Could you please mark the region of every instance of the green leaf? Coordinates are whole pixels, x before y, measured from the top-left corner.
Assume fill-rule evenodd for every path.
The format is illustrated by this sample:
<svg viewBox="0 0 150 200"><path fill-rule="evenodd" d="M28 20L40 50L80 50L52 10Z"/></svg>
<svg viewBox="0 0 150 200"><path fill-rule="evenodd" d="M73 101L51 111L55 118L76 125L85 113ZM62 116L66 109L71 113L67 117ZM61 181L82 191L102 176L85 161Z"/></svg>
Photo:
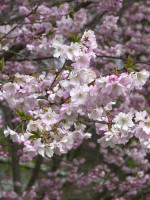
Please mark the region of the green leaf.
<svg viewBox="0 0 150 200"><path fill-rule="evenodd" d="M69 15L71 19L74 19L74 13L72 11Z"/></svg>
<svg viewBox="0 0 150 200"><path fill-rule="evenodd" d="M24 112L19 110L20 109L15 109L18 115L23 121L28 120L32 120L32 116L26 116Z"/></svg>
<svg viewBox="0 0 150 200"><path fill-rule="evenodd" d="M33 134L33 135L28 138L30 139L39 138L40 136L40 130L38 128L37 131L30 132Z"/></svg>
<svg viewBox="0 0 150 200"><path fill-rule="evenodd" d="M82 37L78 37L77 34L78 33L71 33L70 31L70 36L74 43L76 42L80 42L80 41Z"/></svg>
<svg viewBox="0 0 150 200"><path fill-rule="evenodd" d="M69 73L70 72L71 72L73 68L71 67L73 66L68 66Z"/></svg>
<svg viewBox="0 0 150 200"><path fill-rule="evenodd" d="M58 82L61 81L61 76L58 76L56 79Z"/></svg>
<svg viewBox="0 0 150 200"><path fill-rule="evenodd" d="M29 4L29 6L33 5L33 2L30 0L28 0Z"/></svg>
<svg viewBox="0 0 150 200"><path fill-rule="evenodd" d="M81 36L77 38L77 42L81 42L80 41L82 37L83 36Z"/></svg>
<svg viewBox="0 0 150 200"><path fill-rule="evenodd" d="M56 6L59 7L61 7L59 6L65 3L63 2L61 2L57 1Z"/></svg>
<svg viewBox="0 0 150 200"><path fill-rule="evenodd" d="M73 41L77 38L77 35L73 33L70 32L70 36Z"/></svg>
<svg viewBox="0 0 150 200"><path fill-rule="evenodd" d="M21 117L24 116L24 113L18 109L16 109L17 114Z"/></svg>
<svg viewBox="0 0 150 200"><path fill-rule="evenodd" d="M128 68L136 68L140 66L137 65L132 65Z"/></svg>
<svg viewBox="0 0 150 200"><path fill-rule="evenodd" d="M45 36L50 38L53 33L55 33L55 31L54 30L50 30Z"/></svg>
<svg viewBox="0 0 150 200"><path fill-rule="evenodd" d="M22 120L27 120L27 117L24 113L24 112L17 109L16 110L16 111L19 116L19 118L20 116Z"/></svg>
<svg viewBox="0 0 150 200"><path fill-rule="evenodd" d="M34 131L30 133L34 134L28 138L29 140L32 139L39 138L40 136L40 132L38 128L37 131Z"/></svg>
<svg viewBox="0 0 150 200"><path fill-rule="evenodd" d="M4 56L0 61L0 71L3 72L4 72Z"/></svg>
<svg viewBox="0 0 150 200"><path fill-rule="evenodd" d="M130 55L128 57L128 62L130 63L134 62L133 61Z"/></svg>
<svg viewBox="0 0 150 200"><path fill-rule="evenodd" d="M36 136L34 135L30 136L28 139L30 140L36 138Z"/></svg>
<svg viewBox="0 0 150 200"><path fill-rule="evenodd" d="M131 168L134 169L136 167L136 163L135 162L132 158L128 158L127 162L126 160L126 165Z"/></svg>
<svg viewBox="0 0 150 200"><path fill-rule="evenodd" d="M32 116L28 116L28 120L32 120Z"/></svg>
<svg viewBox="0 0 150 200"><path fill-rule="evenodd" d="M39 129L35 132L36 136L40 137L40 130Z"/></svg>
<svg viewBox="0 0 150 200"><path fill-rule="evenodd" d="M0 38L0 44L4 45L6 43L4 42L3 42Z"/></svg>
<svg viewBox="0 0 150 200"><path fill-rule="evenodd" d="M125 67L130 69L138 67L139 66L135 64L135 59L131 59L133 58L129 55L128 57L127 64L125 64Z"/></svg>

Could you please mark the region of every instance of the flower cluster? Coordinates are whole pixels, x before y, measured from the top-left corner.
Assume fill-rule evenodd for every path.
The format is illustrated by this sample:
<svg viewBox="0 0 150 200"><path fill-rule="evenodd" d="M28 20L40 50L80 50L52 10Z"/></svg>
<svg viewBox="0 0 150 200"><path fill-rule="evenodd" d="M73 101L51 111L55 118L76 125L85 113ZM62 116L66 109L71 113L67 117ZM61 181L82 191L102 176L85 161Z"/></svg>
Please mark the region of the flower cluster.
<svg viewBox="0 0 150 200"><path fill-rule="evenodd" d="M0 107L0 161L1 165L0 184L0 199L9 200L41 199L46 200L52 199L61 200L80 199L123 200L144 198L144 200L150 199L149 191L150 181L149 169L150 165L150 97L149 62L150 42L149 37L150 1L101 0L88 0L66 1L18 0L14 1L0 0Z"/></svg>
<svg viewBox="0 0 150 200"><path fill-rule="evenodd" d="M112 118L110 112L113 106L119 97L125 96L134 89L140 89L145 83L149 76L149 72L145 70L138 72L124 73L116 75L115 74L97 77L96 73L91 69L88 62L87 67L84 67L84 60L81 64L81 58L85 56L89 56L89 62L91 57L96 57L93 50L97 47L94 34L92 31L86 31L81 38L81 43L73 43L69 46L62 44L64 38L60 35L57 35L53 40L53 45L58 50L54 56L60 56L65 59L73 61L72 67L68 70L66 64L60 71L56 71L55 74L49 73L46 75L34 76L16 74L13 82L7 82L2 87L2 96L8 103L9 107L15 111L21 118L23 124L26 120L26 129L21 133L12 130L8 127L4 132L5 136L11 135L10 136L14 142L24 143L24 152L31 154L31 156L39 154L45 156L52 157L54 153L59 155L67 152L82 142L84 138L90 138L91 134L86 132L86 126L84 122L92 120L98 123L98 131L105 130L104 137L97 141L104 145L105 143L111 147L115 144L126 144L134 134L134 130L138 131L142 125L137 125L135 119L133 122L133 113L120 113ZM60 46L62 50L59 52Z"/></svg>

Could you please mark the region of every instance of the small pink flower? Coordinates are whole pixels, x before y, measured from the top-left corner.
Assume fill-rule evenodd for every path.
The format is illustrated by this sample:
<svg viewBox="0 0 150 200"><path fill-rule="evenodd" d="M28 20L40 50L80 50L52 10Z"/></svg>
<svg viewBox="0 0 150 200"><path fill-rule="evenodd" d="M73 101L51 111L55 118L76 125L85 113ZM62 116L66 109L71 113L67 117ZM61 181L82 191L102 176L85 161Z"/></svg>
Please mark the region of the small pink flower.
<svg viewBox="0 0 150 200"><path fill-rule="evenodd" d="M118 81L118 76L114 75L110 75L109 78L109 83L111 83L117 81Z"/></svg>
<svg viewBox="0 0 150 200"><path fill-rule="evenodd" d="M16 117L12 119L12 121L13 123L21 121L21 118L20 117Z"/></svg>
<svg viewBox="0 0 150 200"><path fill-rule="evenodd" d="M24 141L24 145L27 146L25 145L30 145L30 141Z"/></svg>
<svg viewBox="0 0 150 200"><path fill-rule="evenodd" d="M109 118L108 121L110 124L112 121L112 119Z"/></svg>

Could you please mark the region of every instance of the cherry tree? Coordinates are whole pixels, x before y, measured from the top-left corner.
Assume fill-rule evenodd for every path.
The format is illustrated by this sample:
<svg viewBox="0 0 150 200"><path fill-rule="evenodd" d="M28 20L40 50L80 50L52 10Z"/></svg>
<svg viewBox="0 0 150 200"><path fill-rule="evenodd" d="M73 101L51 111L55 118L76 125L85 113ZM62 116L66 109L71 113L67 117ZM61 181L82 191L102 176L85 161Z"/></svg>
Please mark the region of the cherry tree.
<svg viewBox="0 0 150 200"><path fill-rule="evenodd" d="M1 168L0 179L0 198L5 200L23 200L27 199L40 200L47 200L51 199L62 200L78 199L101 200L150 199L150 178L149 174L150 164L149 160L150 138L150 119L149 78L150 72L149 43L149 30L150 2L147 0L143 1L121 0L76 0L61 1L31 0L0 0L0 76L1 80L0 87L0 127L1 131L0 140L0 164Z"/></svg>

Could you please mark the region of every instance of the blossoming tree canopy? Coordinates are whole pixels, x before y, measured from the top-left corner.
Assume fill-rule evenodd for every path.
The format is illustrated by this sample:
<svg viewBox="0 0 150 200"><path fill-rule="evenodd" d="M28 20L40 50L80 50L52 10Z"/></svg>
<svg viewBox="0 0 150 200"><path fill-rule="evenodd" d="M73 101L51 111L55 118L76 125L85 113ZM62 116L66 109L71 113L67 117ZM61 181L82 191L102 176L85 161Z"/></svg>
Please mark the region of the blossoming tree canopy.
<svg viewBox="0 0 150 200"><path fill-rule="evenodd" d="M0 101L1 105L0 114L0 127L1 131L0 144L0 154L3 164L9 164L11 159L11 164L6 174L8 179L13 178L8 188L0 188L0 195L2 199L15 199L20 200L27 199L46 199L66 200L70 198L65 187L69 187L68 183L72 183L71 191L76 194L78 199L86 199L101 200L110 199L116 200L133 199L138 199L140 190L147 194L147 188L150 184L148 180L148 173L149 163L146 157L150 148L150 107L149 90L150 61L149 54L150 50L149 29L150 1L100 0L57 1L33 0L16 0L12 1L0 0L0 79ZM21 175L21 167L34 170L28 174L25 172ZM122 175L112 169L113 165L121 169ZM87 189L92 186L92 192L85 194ZM41 184L42 188L38 188L37 182ZM140 165L145 164L147 165L142 169ZM139 161L137 151L141 157ZM92 162L97 159L97 163ZM85 167L89 171L84 171ZM3 181L7 177L2 177ZM23 179L28 180L23 183ZM143 187L147 180L147 185Z"/></svg>

